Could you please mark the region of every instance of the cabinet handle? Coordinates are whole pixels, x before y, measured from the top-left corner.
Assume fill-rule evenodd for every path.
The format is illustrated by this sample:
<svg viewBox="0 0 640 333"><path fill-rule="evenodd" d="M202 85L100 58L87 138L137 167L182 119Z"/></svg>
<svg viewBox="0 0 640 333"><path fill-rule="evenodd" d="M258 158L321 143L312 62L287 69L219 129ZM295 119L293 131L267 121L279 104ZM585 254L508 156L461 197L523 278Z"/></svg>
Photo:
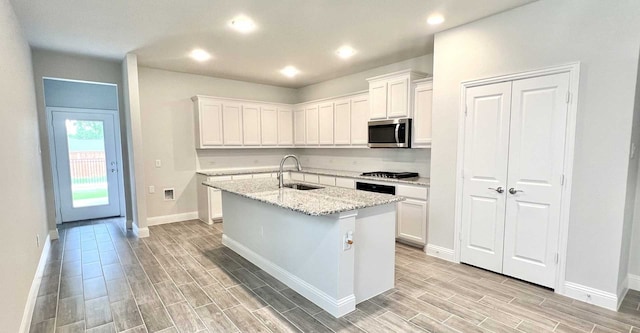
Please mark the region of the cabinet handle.
<svg viewBox="0 0 640 333"><path fill-rule="evenodd" d="M513 188L511 188L508 190L510 194L514 195L518 193L516 192L525 192L522 190L517 190Z"/></svg>
<svg viewBox="0 0 640 333"><path fill-rule="evenodd" d="M500 194L504 192L504 189L502 187L499 187L495 188L488 188L488 189L496 191L497 193L501 193Z"/></svg>

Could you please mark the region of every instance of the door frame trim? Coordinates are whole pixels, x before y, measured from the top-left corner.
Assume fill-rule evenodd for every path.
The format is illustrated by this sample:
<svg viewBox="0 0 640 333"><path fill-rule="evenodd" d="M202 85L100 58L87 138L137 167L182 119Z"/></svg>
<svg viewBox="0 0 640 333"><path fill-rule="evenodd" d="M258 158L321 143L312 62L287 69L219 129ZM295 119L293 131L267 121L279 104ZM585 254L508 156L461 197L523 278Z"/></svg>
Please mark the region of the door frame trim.
<svg viewBox="0 0 640 333"><path fill-rule="evenodd" d="M468 88L490 84L562 73L569 73L570 78L569 83L570 98L568 108L567 122L565 136L565 150L563 170L564 177L564 184L562 190L562 197L560 205L560 231L558 249L559 261L556 268L555 292L561 294L565 293L566 263L570 213L570 207L574 158L576 125L577 121L580 68L581 69L580 61L567 64L534 70L465 81L461 82L460 106L458 116L458 132L456 178L456 188L454 234L454 261L460 263L462 222L463 182L464 150L466 98L466 92Z"/></svg>
<svg viewBox="0 0 640 333"><path fill-rule="evenodd" d="M54 196L55 214L55 221L56 225L62 224L62 218L60 200L60 188L57 170L57 166L55 144L52 119L52 112L57 111L63 112L78 113L108 114L114 116L114 123L116 151L116 155L119 163L117 167L120 177L118 177L118 185L120 216L124 216L126 212L126 205L124 189L123 158L122 151L119 110L94 109L59 107L45 107L47 134L48 138L49 152L51 163L52 179Z"/></svg>

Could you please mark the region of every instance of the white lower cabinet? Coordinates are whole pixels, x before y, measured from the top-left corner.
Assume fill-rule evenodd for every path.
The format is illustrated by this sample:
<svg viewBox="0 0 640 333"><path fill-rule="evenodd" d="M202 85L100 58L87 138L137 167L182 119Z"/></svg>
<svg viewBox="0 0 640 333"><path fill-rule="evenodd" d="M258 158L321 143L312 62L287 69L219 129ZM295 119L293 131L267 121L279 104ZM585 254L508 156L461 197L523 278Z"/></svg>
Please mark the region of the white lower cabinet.
<svg viewBox="0 0 640 333"><path fill-rule="evenodd" d="M424 246L426 242L427 230L426 232L428 213L428 206L427 201L406 198L405 200L398 203L397 218L397 238Z"/></svg>
<svg viewBox="0 0 640 333"><path fill-rule="evenodd" d="M335 186L345 188L355 189L355 181L354 179L344 178L337 177L336 179L335 177Z"/></svg>

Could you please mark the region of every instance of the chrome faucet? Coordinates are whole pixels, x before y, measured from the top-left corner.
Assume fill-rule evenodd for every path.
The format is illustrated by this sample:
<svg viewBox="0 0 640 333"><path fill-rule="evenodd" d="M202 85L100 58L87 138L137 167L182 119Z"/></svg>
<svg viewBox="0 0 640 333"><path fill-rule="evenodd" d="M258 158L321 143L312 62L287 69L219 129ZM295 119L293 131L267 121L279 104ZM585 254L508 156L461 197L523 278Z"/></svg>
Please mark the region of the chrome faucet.
<svg viewBox="0 0 640 333"><path fill-rule="evenodd" d="M280 189L284 187L283 172L284 165L285 161L289 158L293 158L296 162L296 166L298 171L302 171L302 169L299 161L296 155L287 155L282 158L282 159L280 163L280 166L278 174L279 187Z"/></svg>

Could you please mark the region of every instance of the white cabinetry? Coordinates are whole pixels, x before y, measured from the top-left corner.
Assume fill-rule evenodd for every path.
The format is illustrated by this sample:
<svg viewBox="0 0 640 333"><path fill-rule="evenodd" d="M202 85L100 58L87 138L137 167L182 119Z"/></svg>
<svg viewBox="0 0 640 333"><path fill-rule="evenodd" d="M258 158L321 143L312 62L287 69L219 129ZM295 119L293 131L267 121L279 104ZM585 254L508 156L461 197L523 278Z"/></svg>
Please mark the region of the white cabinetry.
<svg viewBox="0 0 640 333"><path fill-rule="evenodd" d="M337 145L351 145L351 99L342 99L344 100L339 100L334 103L334 143Z"/></svg>
<svg viewBox="0 0 640 333"><path fill-rule="evenodd" d="M243 141L242 131L243 127L242 122L242 108L241 104L235 103L222 103L223 117L223 141L224 145L235 145L237 146L242 145Z"/></svg>
<svg viewBox="0 0 640 333"><path fill-rule="evenodd" d="M414 89L413 80L424 78L426 75L408 70L405 70L368 79L369 83L370 107L370 119L383 119L412 117Z"/></svg>
<svg viewBox="0 0 640 333"><path fill-rule="evenodd" d="M351 119L350 123L351 133L351 145L358 146L366 146L368 142L368 132L369 110L369 98L368 94L362 94L351 98Z"/></svg>
<svg viewBox="0 0 640 333"><path fill-rule="evenodd" d="M279 116L277 108L274 106L264 106L260 108L260 122L261 144L264 146L274 146L278 145L278 134L279 128L278 124Z"/></svg>
<svg viewBox="0 0 640 333"><path fill-rule="evenodd" d="M402 185L396 186L396 195L405 197L405 200L398 203L397 230L397 238L410 243L418 245L426 245L427 237L428 213L428 189L425 187Z"/></svg>
<svg viewBox="0 0 640 333"><path fill-rule="evenodd" d="M194 115L196 126L195 134L196 144L196 148L200 149L218 146L223 144L222 127L222 104L218 101L209 98L196 96L192 99L194 103Z"/></svg>
<svg viewBox="0 0 640 333"><path fill-rule="evenodd" d="M245 104L242 108L242 112L243 144L246 146L257 146L261 144L261 121L260 106L256 105L251 105Z"/></svg>
<svg viewBox="0 0 640 333"><path fill-rule="evenodd" d="M309 105L305 107L305 125L306 141L306 145L319 145L319 133L318 110L318 105Z"/></svg>
<svg viewBox="0 0 640 333"><path fill-rule="evenodd" d="M319 145L333 145L334 141L334 106L333 102L327 102L319 105L318 112L318 119L319 141Z"/></svg>
<svg viewBox="0 0 640 333"><path fill-rule="evenodd" d="M412 129L413 142L412 147L418 148L425 147L430 147L432 139L432 109L433 91L432 78L418 80L413 82L416 84L415 90L413 122L413 131Z"/></svg>
<svg viewBox="0 0 640 333"><path fill-rule="evenodd" d="M294 144L297 146L303 146L306 144L305 125L306 127L305 116L305 112L304 108L294 110Z"/></svg>
<svg viewBox="0 0 640 333"><path fill-rule="evenodd" d="M293 124L293 118L292 109L288 108L278 108L277 127L277 140L278 145L285 146L293 146L294 142L293 137L294 133Z"/></svg>

